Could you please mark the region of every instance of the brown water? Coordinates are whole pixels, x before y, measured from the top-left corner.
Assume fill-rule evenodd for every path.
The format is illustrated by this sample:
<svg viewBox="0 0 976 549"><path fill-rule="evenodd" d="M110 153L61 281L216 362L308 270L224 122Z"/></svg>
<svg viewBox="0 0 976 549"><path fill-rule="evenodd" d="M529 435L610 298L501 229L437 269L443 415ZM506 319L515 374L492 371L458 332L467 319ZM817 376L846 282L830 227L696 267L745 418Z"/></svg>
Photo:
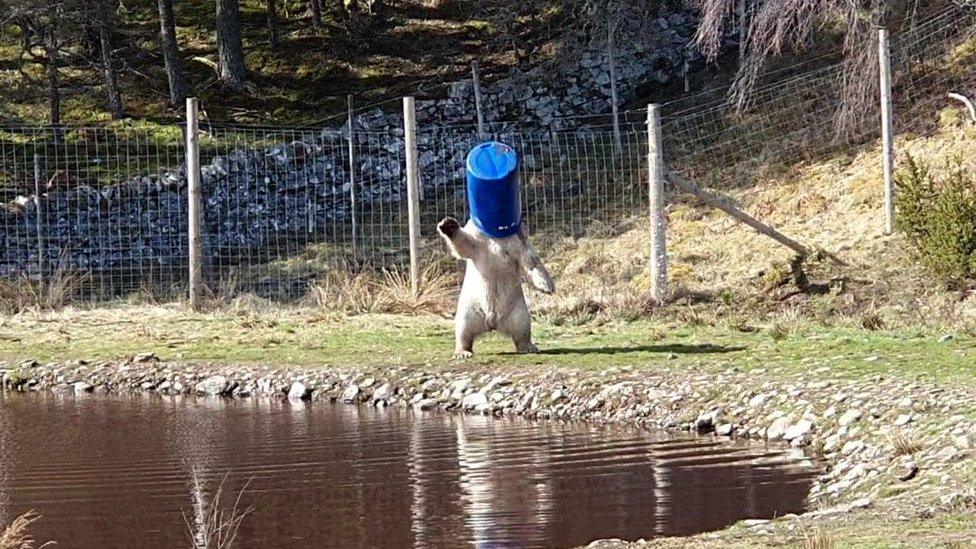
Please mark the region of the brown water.
<svg viewBox="0 0 976 549"><path fill-rule="evenodd" d="M241 525L239 547L566 547L608 537L631 539L687 534L720 528L742 518L765 518L803 510L814 470L797 455L749 446L674 438L618 428L382 410L330 404L290 405L284 402L148 397L76 397L43 394L0 396L0 517L5 521L31 508L44 515L33 530L39 540L56 540L59 547L190 547L187 520L193 523L192 470L197 470L207 500L226 473L225 500L229 506L246 481L241 503L254 508Z"/></svg>

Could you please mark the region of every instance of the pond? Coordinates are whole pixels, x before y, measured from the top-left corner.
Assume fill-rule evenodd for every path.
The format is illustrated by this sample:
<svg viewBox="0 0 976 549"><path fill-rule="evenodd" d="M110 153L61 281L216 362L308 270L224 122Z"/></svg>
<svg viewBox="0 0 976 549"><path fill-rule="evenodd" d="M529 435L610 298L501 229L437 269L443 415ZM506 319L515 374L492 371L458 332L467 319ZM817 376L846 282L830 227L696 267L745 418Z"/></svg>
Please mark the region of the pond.
<svg viewBox="0 0 976 549"><path fill-rule="evenodd" d="M803 511L816 470L798 451L583 423L543 422L331 404L183 397L40 394L0 394L0 517L5 523L31 508L43 516L31 530L39 541L56 540L59 547L192 547L191 534L221 488L220 505L229 512L239 496L241 509L249 511L240 524L236 547L562 547L582 545L599 538L635 539L688 534L717 529L744 518L767 518Z"/></svg>

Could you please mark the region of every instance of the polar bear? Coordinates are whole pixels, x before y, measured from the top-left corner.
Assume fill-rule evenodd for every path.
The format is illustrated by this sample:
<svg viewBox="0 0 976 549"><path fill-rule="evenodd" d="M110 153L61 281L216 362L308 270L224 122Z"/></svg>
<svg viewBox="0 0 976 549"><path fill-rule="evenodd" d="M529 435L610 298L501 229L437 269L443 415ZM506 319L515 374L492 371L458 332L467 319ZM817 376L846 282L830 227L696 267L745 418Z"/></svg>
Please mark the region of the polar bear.
<svg viewBox="0 0 976 549"><path fill-rule="evenodd" d="M520 353L539 352L531 338L531 320L521 282L526 278L537 290L550 294L555 291L554 282L526 235L524 226L514 235L501 238L491 237L482 233L470 219L463 229L455 218L447 217L438 224L437 229L456 258L466 260L466 269L455 316L455 358L470 358L473 354L473 344L477 337L494 329L511 337Z"/></svg>

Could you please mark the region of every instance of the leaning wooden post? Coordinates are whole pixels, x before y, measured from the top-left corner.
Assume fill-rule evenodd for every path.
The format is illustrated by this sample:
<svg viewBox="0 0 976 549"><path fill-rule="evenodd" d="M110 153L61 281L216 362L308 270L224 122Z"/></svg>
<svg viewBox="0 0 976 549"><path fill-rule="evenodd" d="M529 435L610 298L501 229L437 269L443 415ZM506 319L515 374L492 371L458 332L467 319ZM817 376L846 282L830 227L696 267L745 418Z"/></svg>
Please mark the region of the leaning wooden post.
<svg viewBox="0 0 976 549"><path fill-rule="evenodd" d="M611 89L612 112L613 122L614 142L617 154L620 154L622 149L618 107L618 95L613 50L613 37L614 27L612 22L608 22L607 59L609 66L609 73Z"/></svg>
<svg viewBox="0 0 976 549"><path fill-rule="evenodd" d="M404 122L408 211L408 222L411 292L415 300L419 294L419 263L418 250L420 234L419 216L420 184L417 163L416 129L415 112L415 102L413 97L403 97Z"/></svg>
<svg viewBox="0 0 976 549"><path fill-rule="evenodd" d="M350 201L352 244L354 257L357 256L357 214L356 209L357 205L356 194L355 161L354 150L353 101L352 96L350 93L347 97L348 151L349 173L349 182L350 186L349 195Z"/></svg>
<svg viewBox="0 0 976 549"><path fill-rule="evenodd" d="M663 151L663 139L661 125L660 106L652 103L647 110L649 196L650 212L650 245L651 297L662 302L666 300L668 293L666 235L666 224L664 192L665 169Z"/></svg>
<svg viewBox="0 0 976 549"><path fill-rule="evenodd" d="M747 27L746 22L746 0L738 0L736 7L738 34L738 45L739 67L743 65L745 60L746 44L747 39L746 32Z"/></svg>
<svg viewBox="0 0 976 549"><path fill-rule="evenodd" d="M186 169L188 188L189 294L190 305L193 310L200 310L203 293L203 279L202 264L203 260L202 241L202 197L199 142L198 99L189 97L186 101Z"/></svg>
<svg viewBox="0 0 976 549"><path fill-rule="evenodd" d="M477 128L479 139L483 141L486 137L482 101L482 96L478 71L478 65L477 61L472 61L471 65L474 91L475 104L477 119Z"/></svg>
<svg viewBox="0 0 976 549"><path fill-rule="evenodd" d="M884 234L888 235L893 232L894 220L894 197L893 168L894 160L892 116L890 57L888 30L879 28L880 93L882 126L883 156L882 160L884 176L884 209L885 213L884 226Z"/></svg>
<svg viewBox="0 0 976 549"><path fill-rule="evenodd" d="M44 282L45 276L44 244L43 235L42 207L41 202L42 197L41 193L42 187L42 173L40 157L36 152L33 159L34 164L35 210L36 218L35 222L36 234L36 242L38 257L38 274L39 288L43 295L45 286Z"/></svg>

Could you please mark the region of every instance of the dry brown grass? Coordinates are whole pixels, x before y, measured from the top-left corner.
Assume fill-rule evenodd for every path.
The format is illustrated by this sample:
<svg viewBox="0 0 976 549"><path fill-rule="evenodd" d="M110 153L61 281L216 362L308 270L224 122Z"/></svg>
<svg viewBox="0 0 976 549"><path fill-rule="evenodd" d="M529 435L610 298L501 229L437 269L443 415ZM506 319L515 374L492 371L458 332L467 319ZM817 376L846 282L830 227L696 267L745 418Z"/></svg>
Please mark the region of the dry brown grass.
<svg viewBox="0 0 976 549"><path fill-rule="evenodd" d="M25 277L16 281L0 280L0 313L15 314L32 310L59 310L68 304L89 278L83 274L73 273L59 268L55 270L53 274L42 281L33 280Z"/></svg>
<svg viewBox="0 0 976 549"><path fill-rule="evenodd" d="M803 531L803 545L804 549L832 549L835 545L834 537L827 531L821 528L816 528L811 532Z"/></svg>
<svg viewBox="0 0 976 549"><path fill-rule="evenodd" d="M365 267L332 270L319 280L311 289L306 304L316 308L353 314L373 313L420 314L440 314L450 311L459 286L457 272L440 261L430 260L421 269L417 296L413 295L408 268L376 269Z"/></svg>
<svg viewBox="0 0 976 549"><path fill-rule="evenodd" d="M29 531L32 524L41 518L42 516L31 510L15 518L0 534L0 549L34 549L36 543ZM54 545L54 542L46 542L38 547L42 548Z"/></svg>
<svg viewBox="0 0 976 549"><path fill-rule="evenodd" d="M206 500L206 496L195 471L191 493L193 501L193 519L184 514L184 520L194 549L231 549L237 540L238 532L242 522L254 508L242 506L241 501L247 486L246 482L229 508L224 501L224 488L227 478L227 474L222 478L208 504Z"/></svg>
<svg viewBox="0 0 976 549"><path fill-rule="evenodd" d="M919 438L910 434L899 432L894 432L891 437L890 442L894 450L895 456L912 455L923 449L923 444Z"/></svg>

